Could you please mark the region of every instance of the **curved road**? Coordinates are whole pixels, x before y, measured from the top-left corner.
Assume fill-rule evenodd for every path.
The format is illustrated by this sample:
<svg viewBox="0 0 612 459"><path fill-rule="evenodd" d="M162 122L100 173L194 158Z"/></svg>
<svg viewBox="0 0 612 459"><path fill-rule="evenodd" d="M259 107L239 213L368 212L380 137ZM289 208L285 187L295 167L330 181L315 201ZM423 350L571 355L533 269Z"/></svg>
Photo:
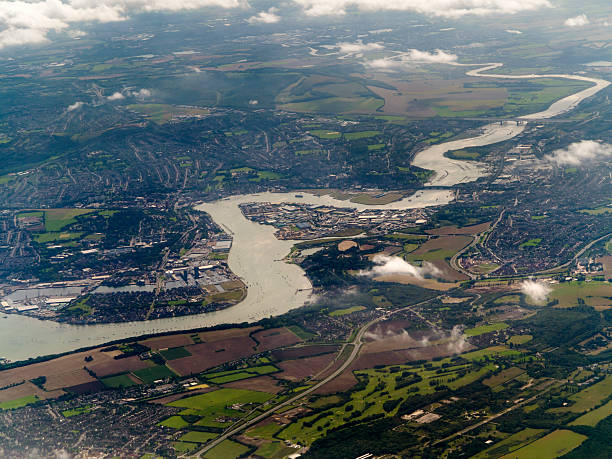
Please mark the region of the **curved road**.
<svg viewBox="0 0 612 459"><path fill-rule="evenodd" d="M390 316L403 311L409 310L427 322L430 326L435 327L435 325L416 312L412 308L446 295L450 292L445 292L437 297L430 298L412 305L391 311L367 323L360 328L351 342L346 345L353 345L353 350L349 356L340 366L340 367L327 377L299 394L287 400L276 405L265 412L246 422L224 433L220 436L206 445L197 453L196 457L202 458L205 453L227 439L254 425L269 416L283 407L287 406L312 393L344 372L353 362L357 357L363 344L361 340L368 329L376 323L389 318Z"/></svg>
<svg viewBox="0 0 612 459"><path fill-rule="evenodd" d="M285 401L280 403L267 411L233 429L228 431L208 444L198 452L197 457L200 458L205 453L230 437L259 422L285 406L289 405L310 394L322 386L335 378L344 372L353 362L358 355L363 344L361 340L368 328L375 323L387 317L386 315L369 322L360 328L353 341L347 345L353 345L353 350L347 359L343 362L341 366L330 375L318 383L303 391L299 394Z"/></svg>

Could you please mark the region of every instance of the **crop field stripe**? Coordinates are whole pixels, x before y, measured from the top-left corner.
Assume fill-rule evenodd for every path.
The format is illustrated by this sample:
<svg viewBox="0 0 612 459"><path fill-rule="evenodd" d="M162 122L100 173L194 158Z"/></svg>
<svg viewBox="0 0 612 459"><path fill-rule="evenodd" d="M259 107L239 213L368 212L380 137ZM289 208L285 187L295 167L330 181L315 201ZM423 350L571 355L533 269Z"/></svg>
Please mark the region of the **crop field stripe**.
<svg viewBox="0 0 612 459"><path fill-rule="evenodd" d="M502 459L553 459L562 456L567 453L576 448L586 440L586 436L567 430L557 430L513 452L502 457Z"/></svg>

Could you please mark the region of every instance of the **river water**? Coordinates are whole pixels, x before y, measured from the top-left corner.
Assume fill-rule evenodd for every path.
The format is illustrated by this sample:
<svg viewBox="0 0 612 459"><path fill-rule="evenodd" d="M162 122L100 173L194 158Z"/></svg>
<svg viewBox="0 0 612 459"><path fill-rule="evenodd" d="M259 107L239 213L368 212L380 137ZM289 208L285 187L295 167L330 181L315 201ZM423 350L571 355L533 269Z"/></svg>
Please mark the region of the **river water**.
<svg viewBox="0 0 612 459"><path fill-rule="evenodd" d="M522 133L526 126L513 121L507 121L502 124L495 123L484 126L480 135L470 138L438 144L427 148L418 153L415 157L412 164L425 169L433 170L435 174L431 177L428 185L443 186L451 186L461 183L473 181L484 175L486 171L484 165L475 161L464 161L451 159L444 156L446 152L465 148L483 146L501 142L511 139ZM556 101L544 111L522 116L517 118L526 121L551 118L568 112L575 108L581 101L595 94L608 86L610 82L606 80L576 75L557 74L545 75L530 74L526 75L482 74L486 72L501 67L502 63L493 63L467 72L467 76L501 79L523 79L556 78L569 79L593 83L591 87Z"/></svg>
<svg viewBox="0 0 612 459"><path fill-rule="evenodd" d="M238 205L247 202L296 202L362 209L372 208L405 209L447 204L453 197L452 190L424 189L400 201L381 206L371 206L342 201L326 196L303 194L298 197L293 193L267 193L237 196L198 206L199 210L209 213L214 220L235 237L228 261L230 267L248 285L248 294L245 300L233 307L211 313L142 322L77 326L45 321L14 314L0 315L0 357L16 360L62 352L145 334L182 330L228 323L252 322L270 316L279 315L303 305L309 298L310 283L300 268L282 261L295 241L277 240L274 236L274 228L249 221L241 213ZM476 146L483 146L507 140L521 133L525 126L514 123L497 124L485 126L482 133L475 137L432 146L417 154L413 164L436 172L429 184L449 186L476 179L485 173L483 166L474 162L451 160L443 156L446 151ZM581 101L607 86L608 81L570 75L554 75L553 77L578 79L595 83L593 87L558 101L545 111L523 117L527 120L552 117L571 110ZM471 76L489 77L480 73L499 67L499 63L468 72ZM495 78L547 78L551 75L532 75L528 76L494 75Z"/></svg>

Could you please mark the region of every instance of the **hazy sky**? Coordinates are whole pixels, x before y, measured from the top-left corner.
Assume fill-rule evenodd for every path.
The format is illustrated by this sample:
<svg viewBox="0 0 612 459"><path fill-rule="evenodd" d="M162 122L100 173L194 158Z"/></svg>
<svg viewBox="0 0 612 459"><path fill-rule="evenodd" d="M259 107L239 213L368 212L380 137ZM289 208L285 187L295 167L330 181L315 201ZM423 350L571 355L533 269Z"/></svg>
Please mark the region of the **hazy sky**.
<svg viewBox="0 0 612 459"><path fill-rule="evenodd" d="M239 14L242 21L262 25L278 23L289 17L294 18L298 15L320 18L343 16L350 12L399 11L450 19L456 19L467 16L508 15L556 7L552 0L286 0L273 7L269 1L264 8L259 6L256 0L208 0L0 0L0 48L28 44L46 43L53 36L50 32L61 33L76 37L85 35L87 23L109 23L129 20L131 16L145 12L173 12L211 8L221 8ZM577 10L577 15L566 20L567 27L580 27L589 24L589 18Z"/></svg>

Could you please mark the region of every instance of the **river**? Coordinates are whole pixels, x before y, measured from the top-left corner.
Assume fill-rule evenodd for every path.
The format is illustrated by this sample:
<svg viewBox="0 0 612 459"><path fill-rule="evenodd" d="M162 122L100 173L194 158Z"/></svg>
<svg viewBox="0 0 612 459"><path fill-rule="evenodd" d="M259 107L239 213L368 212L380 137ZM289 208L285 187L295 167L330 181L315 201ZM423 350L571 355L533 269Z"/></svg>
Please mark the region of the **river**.
<svg viewBox="0 0 612 459"><path fill-rule="evenodd" d="M238 204L249 202L297 202L363 209L370 208L405 209L447 204L453 198L452 190L425 189L399 201L381 206L371 206L338 200L328 196L316 196L304 193L299 198L293 193L266 193L238 196L200 205L198 209L209 213L214 220L234 236L234 240L228 261L230 268L245 281L248 287L248 294L245 300L230 308L210 313L150 321L78 326L40 320L16 314L0 314L0 357L16 360L63 352L139 335L211 326L224 323L250 322L266 317L283 314L302 305L308 300L310 284L303 271L297 266L282 261L295 241L277 240L274 236L274 228L249 221L241 214ZM525 126L514 123L495 124L484 127L481 135L429 147L416 155L414 164L435 171L429 185L451 186L458 183L477 179L485 173L483 166L475 162L451 160L443 156L446 151L474 146L483 146L510 139L521 133ZM536 75L522 76L500 75L484 75L480 72L497 68L501 64L492 64L467 73L473 76L503 78L545 78L552 77L578 79L595 83L593 87L555 102L546 111L522 117L526 120L552 117L571 110L581 101L607 86L608 81L570 75Z"/></svg>

